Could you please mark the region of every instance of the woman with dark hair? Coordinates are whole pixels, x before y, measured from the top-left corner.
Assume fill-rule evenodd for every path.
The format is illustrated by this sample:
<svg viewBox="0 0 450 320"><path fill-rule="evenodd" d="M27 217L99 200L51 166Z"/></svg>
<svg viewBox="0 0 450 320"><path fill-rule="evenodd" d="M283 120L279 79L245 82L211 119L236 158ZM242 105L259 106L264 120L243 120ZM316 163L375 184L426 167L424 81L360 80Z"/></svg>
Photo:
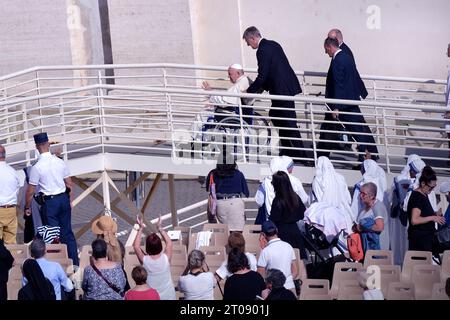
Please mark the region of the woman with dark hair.
<svg viewBox="0 0 450 320"><path fill-rule="evenodd" d="M188 257L188 263L186 268L179 280L178 288L180 292L184 293L184 300L214 300L214 295L215 279L213 273L205 270L205 254L199 250L192 250Z"/></svg>
<svg viewBox="0 0 450 320"><path fill-rule="evenodd" d="M126 279L121 264L113 261L109 261L107 257L107 243L102 239L97 239L92 242L92 254L91 265L87 266L84 271L82 284L81 286L84 292L83 300L123 300L125 289Z"/></svg>
<svg viewBox="0 0 450 320"><path fill-rule="evenodd" d="M160 238L156 233L152 233L147 236L145 248L146 253L144 253L140 247L140 241L142 234L142 230L144 226L142 222L138 219L139 228L135 239L133 245L136 255L148 274L147 280L147 284L151 287L157 290L160 296L161 300L175 300L176 298L175 290L171 276L170 263L172 256L172 242L168 235L161 227L161 219L160 216L156 225L158 231L161 235L165 245L164 249Z"/></svg>
<svg viewBox="0 0 450 320"><path fill-rule="evenodd" d="M104 215L92 222L91 228L92 232L97 235L97 239L103 239L107 244L107 257L109 261L115 262L119 263L122 267L126 280L125 291L129 291L130 287L124 268L125 247L121 241L116 237L117 229L117 224L111 216Z"/></svg>
<svg viewBox="0 0 450 320"><path fill-rule="evenodd" d="M260 297L262 292L266 287L264 280L260 274L250 269L249 263L245 253L237 248L233 248L228 255L227 265L228 271L233 275L225 282L223 300L256 300L258 295Z"/></svg>
<svg viewBox="0 0 450 320"><path fill-rule="evenodd" d="M43 274L42 270L36 260L32 259L28 259L24 261L22 268L23 275L27 280L27 284L19 290L18 295L18 300L56 300L56 297L53 285Z"/></svg>
<svg viewBox="0 0 450 320"><path fill-rule="evenodd" d="M437 185L437 179L434 170L429 166L425 166L420 174L419 185L411 194L407 203L407 213L409 221L408 234L409 246L409 250L426 251L432 251L433 247L433 237L436 230L435 227L435 223L442 225L445 223L445 217L436 215L430 202L428 196Z"/></svg>
<svg viewBox="0 0 450 320"><path fill-rule="evenodd" d="M211 185L214 183L217 200L217 210L216 215L219 222L228 225L230 231L238 231L242 232L245 222L245 205L242 198L250 196L246 180L242 172L237 169L236 163L228 164L220 164L218 163L215 169L209 172L206 179L206 190L211 193Z"/></svg>
<svg viewBox="0 0 450 320"><path fill-rule="evenodd" d="M306 208L298 195L294 191L291 185L289 177L284 171L277 171L272 178L272 182L275 192L275 197L272 203L271 211L269 219L274 222L278 230L278 235L280 239L290 244L294 248L298 248L302 259L306 259L306 252L304 246L303 238L297 224L298 221L303 219Z"/></svg>

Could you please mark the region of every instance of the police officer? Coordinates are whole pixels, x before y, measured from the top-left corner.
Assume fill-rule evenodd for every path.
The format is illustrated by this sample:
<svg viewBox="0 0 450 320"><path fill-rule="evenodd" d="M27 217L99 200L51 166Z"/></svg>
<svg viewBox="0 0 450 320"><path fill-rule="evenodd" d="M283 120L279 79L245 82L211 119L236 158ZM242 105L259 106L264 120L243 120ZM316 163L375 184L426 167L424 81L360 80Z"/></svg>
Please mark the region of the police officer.
<svg viewBox="0 0 450 320"><path fill-rule="evenodd" d="M73 260L74 266L79 264L76 240L71 227L71 210L70 195L72 183L67 166L64 161L49 152L50 146L47 134L45 132L34 135L36 147L40 154L39 160L31 169L29 179L29 184L26 195L25 214L30 216L31 212L30 206L32 198L38 185L43 196L42 211L43 224L51 226L60 226L60 238L61 242L67 244L69 258Z"/></svg>
<svg viewBox="0 0 450 320"><path fill-rule="evenodd" d="M17 222L17 196L20 186L20 182L15 170L5 162L6 154L5 148L0 145L0 239L3 239L5 244L16 244Z"/></svg>

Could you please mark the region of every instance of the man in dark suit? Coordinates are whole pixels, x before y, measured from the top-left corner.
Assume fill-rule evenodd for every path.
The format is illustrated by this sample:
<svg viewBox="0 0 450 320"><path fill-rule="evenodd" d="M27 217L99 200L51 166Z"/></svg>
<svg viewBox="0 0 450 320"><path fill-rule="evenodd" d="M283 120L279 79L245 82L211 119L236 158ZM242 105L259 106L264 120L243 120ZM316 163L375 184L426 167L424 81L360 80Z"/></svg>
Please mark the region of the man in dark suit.
<svg viewBox="0 0 450 320"><path fill-rule="evenodd" d="M338 29L333 29L329 31L328 36L330 38L336 39L338 41L339 47L343 52L348 54L356 65L355 59L353 54L351 50L343 41L343 37L342 32ZM368 93L364 83L361 78L359 74L359 72L357 72L358 83L359 83L360 96L364 99L367 97Z"/></svg>
<svg viewBox="0 0 450 320"><path fill-rule="evenodd" d="M262 38L260 33L256 27L253 26L246 29L242 37L246 41L247 45L257 50L258 71L258 75L254 82L247 88L247 93L259 93L265 90L272 95L283 95L294 96L302 92L298 79L290 65L288 60L281 46L276 42ZM272 100L272 104L269 113L269 117L279 117L285 119L271 119L272 123L279 128L280 142L281 146L279 155L286 155L294 158L294 161L299 162L297 158L302 158L306 157L303 144L296 120L295 101L290 101ZM289 110L281 110L276 108L286 108ZM293 149L286 149L282 147L295 148ZM306 161L302 163L308 164Z"/></svg>
<svg viewBox="0 0 450 320"><path fill-rule="evenodd" d="M351 56L339 48L338 40L331 38L327 38L324 43L325 53L332 58L327 76L325 98L353 100L360 100L361 93L358 78L358 73L354 61ZM329 106L333 112L326 113L325 120L330 121L334 121L338 120L344 123L346 131L353 132L352 136L358 144L357 148L360 153L358 157L359 161L363 161L366 150L372 154L378 153L376 145L368 145L367 143L375 143L373 136L368 126L365 125L365 120L358 106L356 105L330 104ZM336 143L324 142L321 141L318 145L318 149L337 149ZM330 130L330 123L323 123L320 130ZM325 132L321 132L320 140L327 139ZM345 114L339 113L339 111L357 113L359 114ZM321 152L318 154L327 156L330 152ZM369 135L360 135L354 133L365 133ZM377 160L378 156L374 155L372 159ZM348 124L345 122L352 122L356 124Z"/></svg>

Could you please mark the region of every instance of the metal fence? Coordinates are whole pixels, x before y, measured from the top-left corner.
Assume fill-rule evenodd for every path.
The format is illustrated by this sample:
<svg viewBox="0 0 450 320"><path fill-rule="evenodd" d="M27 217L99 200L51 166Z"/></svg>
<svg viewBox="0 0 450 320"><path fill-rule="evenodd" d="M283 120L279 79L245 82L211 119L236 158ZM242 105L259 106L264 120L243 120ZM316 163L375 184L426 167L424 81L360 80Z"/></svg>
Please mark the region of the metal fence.
<svg viewBox="0 0 450 320"><path fill-rule="evenodd" d="M78 66L37 67L0 78L3 99L0 103L0 142L6 145L10 163L20 168L36 158L32 135L45 130L56 144L53 148L60 148L65 159L73 159L92 154L109 152L118 153L157 154L185 160L187 164L189 159L214 159L226 148L239 163L265 163L280 152L278 129L268 115L271 99L295 101L297 115L297 123L308 157L299 160L316 160L320 151L331 151L331 161L339 168L347 169L358 163L356 145L348 131L327 131L348 136L348 141L340 141L349 148L338 150L318 149L319 136L328 105L335 103L359 106L379 150L380 162L388 172L396 172L404 166L406 155L417 153L442 174L447 175L450 171L447 164L449 151L444 117L444 101L445 81L439 80L381 77L371 76L363 77L370 93L365 101L323 99L325 73L297 72L305 93L294 97L246 94L234 95L220 89L230 85L224 76L226 68L220 67L165 64ZM210 95L216 95L257 99L252 107L256 113L245 118L235 113L227 114L216 112L207 100ZM206 92L199 87L203 80L209 80L216 90ZM111 67L115 72L115 77L106 77L103 72ZM246 70L251 75L256 70Z"/></svg>

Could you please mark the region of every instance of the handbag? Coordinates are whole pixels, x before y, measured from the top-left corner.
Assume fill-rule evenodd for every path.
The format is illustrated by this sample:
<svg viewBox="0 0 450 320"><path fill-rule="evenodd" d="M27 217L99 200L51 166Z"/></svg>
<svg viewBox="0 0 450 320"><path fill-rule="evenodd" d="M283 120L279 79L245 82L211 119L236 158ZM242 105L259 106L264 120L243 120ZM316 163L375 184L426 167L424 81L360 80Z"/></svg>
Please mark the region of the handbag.
<svg viewBox="0 0 450 320"><path fill-rule="evenodd" d="M347 245L349 254L352 259L357 262L363 260L364 256L364 254L362 246L362 242L360 234L356 232L354 232L347 237Z"/></svg>
<svg viewBox="0 0 450 320"><path fill-rule="evenodd" d="M447 226L446 226L435 232L435 236L441 248L445 250L450 250L450 228Z"/></svg>
<svg viewBox="0 0 450 320"><path fill-rule="evenodd" d="M207 212L208 222L211 223L217 223L216 215L217 209L217 199L216 195L215 184L213 176L213 173L210 174L209 185L209 193L207 205Z"/></svg>

